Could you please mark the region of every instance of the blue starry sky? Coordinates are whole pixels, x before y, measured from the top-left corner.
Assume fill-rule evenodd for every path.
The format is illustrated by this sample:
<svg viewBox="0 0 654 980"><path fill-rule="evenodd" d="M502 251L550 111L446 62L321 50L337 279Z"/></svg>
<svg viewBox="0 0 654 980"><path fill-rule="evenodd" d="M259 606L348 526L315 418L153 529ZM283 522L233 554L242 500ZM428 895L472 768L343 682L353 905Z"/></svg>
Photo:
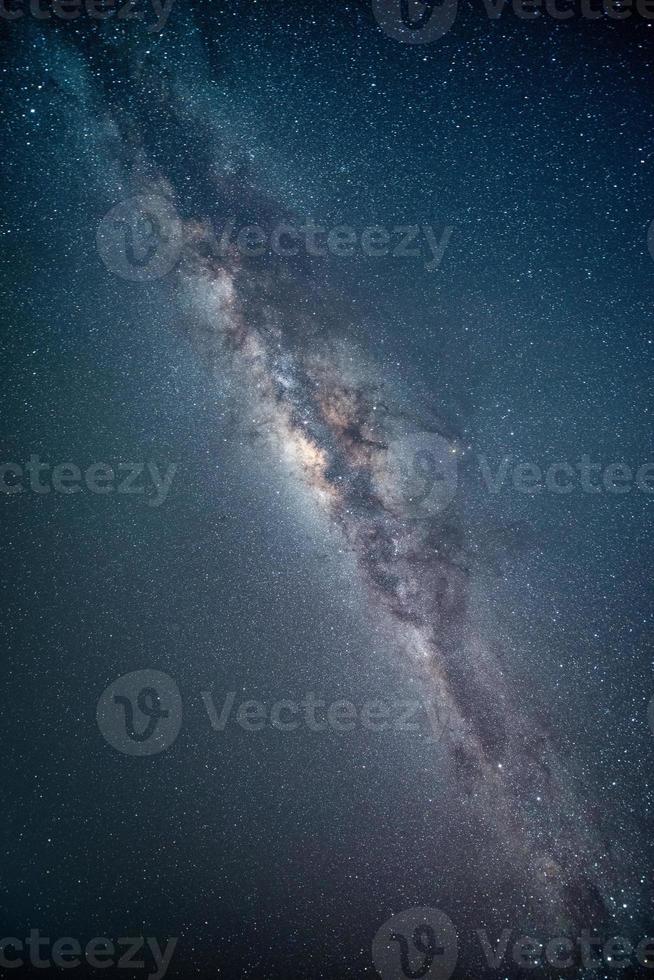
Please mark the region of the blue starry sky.
<svg viewBox="0 0 654 980"><path fill-rule="evenodd" d="M3 601L5 793L0 901L3 935L130 935L178 936L180 944L168 976L375 977L369 946L383 920L409 906L443 907L460 932L460 976L485 976L473 932L549 928L534 910L517 850L487 827L439 743L405 734L211 731L200 692L272 701L315 692L329 700L412 697L417 683L393 636L383 629L367 578L374 558L348 546L339 523L313 510L243 416L237 382L208 357L176 272L151 282L126 282L105 266L96 245L96 229L109 210L144 184L169 187L183 223L312 219L327 227L430 225L453 234L437 272L415 258L355 256L246 264L239 290L254 321L274 307L289 358L332 342L372 364L408 411L435 411L465 445L455 516L468 576L459 640L473 629L511 684L503 722L509 732L515 716L541 720L570 771L562 780L580 809L567 815L560 799L541 815L536 792L515 791L536 838L567 835L567 821L595 820L617 871L606 927L638 941L652 928L652 733L651 494L634 487L627 493L520 493L510 481L491 494L482 469L522 463L625 463L634 471L652 461L651 388L654 258L647 245L654 212L653 20L519 20L511 10L490 21L477 1L462 3L453 29L430 45L404 45L381 31L368 3L177 0L160 35L138 22L1 21L3 59L0 104L4 134L0 270L3 298L3 460L24 464L33 453L52 464L143 461L178 465L171 492L160 508L139 496L24 492L0 497L5 533ZM173 747L150 759L131 759L111 751L95 725L98 697L116 677L145 667L174 676L184 698L184 726ZM451 654L479 675L484 664L452 639Z"/></svg>

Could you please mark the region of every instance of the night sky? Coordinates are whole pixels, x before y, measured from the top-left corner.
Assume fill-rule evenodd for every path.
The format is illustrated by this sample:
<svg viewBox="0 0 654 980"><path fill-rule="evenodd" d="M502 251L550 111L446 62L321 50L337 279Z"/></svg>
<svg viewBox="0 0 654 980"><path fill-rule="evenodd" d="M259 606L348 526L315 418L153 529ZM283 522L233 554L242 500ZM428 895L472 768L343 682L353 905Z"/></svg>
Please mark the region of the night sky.
<svg viewBox="0 0 654 980"><path fill-rule="evenodd" d="M37 18L0 19L3 200L0 228L4 382L0 509L3 517L3 772L0 951L16 958L1 937L107 937L177 938L167 977L327 978L652 976L634 953L620 973L604 960L593 973L578 958L581 933L638 943L654 935L652 816L654 741L651 540L654 481L651 414L654 284L654 215L654 18L519 18L510 7L492 20L478 1L462 2L452 28L424 45L391 36L379 12L398 19L400 3L281 0L176 0L160 32L150 1L141 0L143 19ZM571 938L575 962L529 970L510 956L514 941ZM282 248L308 222L357 236L352 247ZM310 699L354 704L352 726L306 722ZM360 720L370 702L382 702L396 723L403 704L417 703L416 728L389 723L380 731ZM82 961L68 976L147 976L156 970L99 968ZM361 234L372 227L389 234L386 254L365 254ZM503 963L489 965L479 931L495 947L504 929L511 935ZM259 250L236 243L238 231L256 225L268 238ZM240 704L263 705L257 731L235 720ZM300 721L292 731L269 719L279 701ZM413 928L425 920L440 950L425 953ZM217 731L210 716L233 694L233 716ZM24 964L0 975L47 975L24 954ZM406 230L417 227L409 254L392 254ZM453 962L441 924L449 918L457 935ZM384 926L405 911L410 925Z"/></svg>

